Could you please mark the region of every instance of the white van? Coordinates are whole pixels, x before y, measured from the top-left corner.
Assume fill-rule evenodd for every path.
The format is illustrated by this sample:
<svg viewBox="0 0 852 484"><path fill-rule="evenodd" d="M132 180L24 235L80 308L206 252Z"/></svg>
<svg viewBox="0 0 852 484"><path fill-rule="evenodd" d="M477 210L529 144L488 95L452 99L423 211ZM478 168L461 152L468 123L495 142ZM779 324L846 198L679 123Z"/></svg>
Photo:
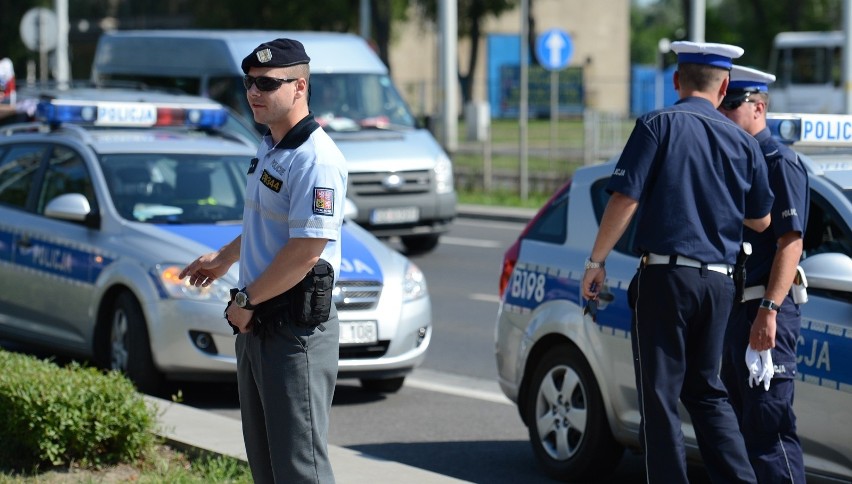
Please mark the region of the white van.
<svg viewBox="0 0 852 484"><path fill-rule="evenodd" d="M768 70L776 75L776 81L770 88L770 111L782 113L806 113L839 114L844 112L845 105L842 84L842 53L845 36L842 31L820 31L816 32L781 32L774 37Z"/></svg>
<svg viewBox="0 0 852 484"><path fill-rule="evenodd" d="M399 236L409 253L430 251L456 215L456 198L451 160L427 129L421 128L394 86L385 65L362 38L347 33L217 30L108 31L99 38L91 78L97 83L116 81L141 82L153 87L170 88L209 97L252 119L242 83L241 60L259 44L276 38L287 37L301 41L311 59L311 108L317 119L335 140L348 161L349 175L348 196L359 209L355 221L379 237Z"/></svg>

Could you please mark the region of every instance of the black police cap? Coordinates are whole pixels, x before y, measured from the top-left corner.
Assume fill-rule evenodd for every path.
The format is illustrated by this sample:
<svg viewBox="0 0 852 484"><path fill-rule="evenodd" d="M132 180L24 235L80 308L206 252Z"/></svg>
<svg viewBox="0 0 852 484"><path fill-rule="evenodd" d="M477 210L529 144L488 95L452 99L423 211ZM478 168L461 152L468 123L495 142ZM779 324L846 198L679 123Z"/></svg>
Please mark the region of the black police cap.
<svg viewBox="0 0 852 484"><path fill-rule="evenodd" d="M301 64L308 64L310 59L300 42L292 39L280 38L262 44L255 48L253 52L244 58L241 64L242 71L247 74L251 67L286 67Z"/></svg>

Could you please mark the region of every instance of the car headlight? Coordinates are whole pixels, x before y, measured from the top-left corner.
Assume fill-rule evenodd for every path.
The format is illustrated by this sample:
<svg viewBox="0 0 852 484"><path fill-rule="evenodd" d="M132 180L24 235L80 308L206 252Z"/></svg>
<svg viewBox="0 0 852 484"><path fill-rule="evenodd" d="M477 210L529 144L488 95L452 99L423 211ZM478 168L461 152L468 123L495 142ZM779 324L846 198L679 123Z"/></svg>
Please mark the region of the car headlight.
<svg viewBox="0 0 852 484"><path fill-rule="evenodd" d="M412 262L409 261L406 266L405 274L402 287L403 289L403 301L412 301L424 297L428 295L428 291L425 277L421 270Z"/></svg>
<svg viewBox="0 0 852 484"><path fill-rule="evenodd" d="M436 193L442 194L443 193L451 193L454 189L454 182L452 164L449 158L445 155L441 155L438 159L434 169L436 182Z"/></svg>
<svg viewBox="0 0 852 484"><path fill-rule="evenodd" d="M162 264L155 267L154 273L160 285L169 297L177 299L188 299L200 301L219 302L227 303L230 299L230 288L235 286L236 284L226 278L219 278L207 287L197 287L189 283L189 276L182 280L178 277L184 266L168 264Z"/></svg>

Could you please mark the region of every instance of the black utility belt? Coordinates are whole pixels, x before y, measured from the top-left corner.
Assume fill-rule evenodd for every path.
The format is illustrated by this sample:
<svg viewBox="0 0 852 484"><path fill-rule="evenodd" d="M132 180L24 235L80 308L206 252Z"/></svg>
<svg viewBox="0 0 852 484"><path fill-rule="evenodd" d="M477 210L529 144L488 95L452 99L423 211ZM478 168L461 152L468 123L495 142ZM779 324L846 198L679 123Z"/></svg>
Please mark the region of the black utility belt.
<svg viewBox="0 0 852 484"><path fill-rule="evenodd" d="M273 298L258 304L254 311L251 322L252 333L263 335L274 326L282 326L285 321L290 321L300 326L313 328L318 327L322 332L326 328L321 324L329 320L332 301L332 296L334 281L334 270L330 263L324 259L320 259L300 282L287 291ZM236 335L238 330L232 326Z"/></svg>

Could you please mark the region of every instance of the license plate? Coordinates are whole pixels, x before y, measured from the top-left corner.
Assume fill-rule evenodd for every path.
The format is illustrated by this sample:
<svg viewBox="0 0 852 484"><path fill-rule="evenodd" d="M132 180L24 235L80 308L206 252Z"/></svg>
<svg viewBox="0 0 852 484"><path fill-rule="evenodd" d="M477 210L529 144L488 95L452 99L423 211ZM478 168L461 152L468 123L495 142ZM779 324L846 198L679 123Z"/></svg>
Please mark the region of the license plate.
<svg viewBox="0 0 852 484"><path fill-rule="evenodd" d="M152 126L156 123L157 117L157 111L154 105L139 103L130 103L102 102L97 104L97 117L94 124L101 126Z"/></svg>
<svg viewBox="0 0 852 484"><path fill-rule="evenodd" d="M375 209L371 212L371 224L394 224L414 222L419 220L419 207L402 207L398 208Z"/></svg>
<svg viewBox="0 0 852 484"><path fill-rule="evenodd" d="M356 322L340 322L339 344L366 344L378 342L377 325L376 321L358 321Z"/></svg>

